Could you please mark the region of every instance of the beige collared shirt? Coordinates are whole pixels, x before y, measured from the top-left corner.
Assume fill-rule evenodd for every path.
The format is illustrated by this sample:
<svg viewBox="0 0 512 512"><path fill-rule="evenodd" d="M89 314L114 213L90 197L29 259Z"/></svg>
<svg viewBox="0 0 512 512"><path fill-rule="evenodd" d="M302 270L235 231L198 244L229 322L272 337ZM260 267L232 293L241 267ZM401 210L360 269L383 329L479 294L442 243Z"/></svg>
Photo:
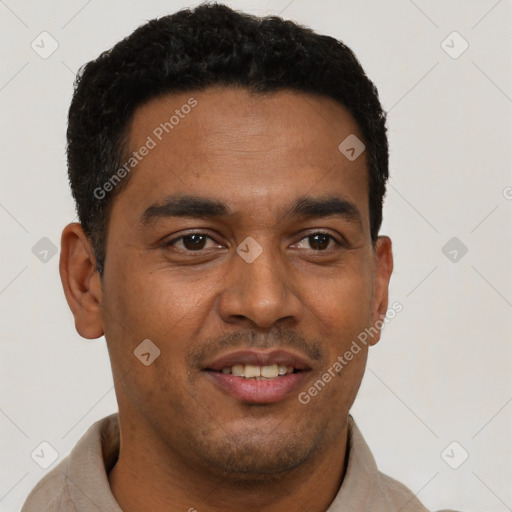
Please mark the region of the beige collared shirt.
<svg viewBox="0 0 512 512"><path fill-rule="evenodd" d="M52 470L43 477L29 494L20 512L122 512L110 489L107 475L117 459L120 439L119 435L118 414L114 413L93 424L68 455ZM337 495L326 512L370 511L375 512L428 512L411 491L402 484L378 471L375 461L365 441L351 416L349 416L349 458L346 474Z"/></svg>

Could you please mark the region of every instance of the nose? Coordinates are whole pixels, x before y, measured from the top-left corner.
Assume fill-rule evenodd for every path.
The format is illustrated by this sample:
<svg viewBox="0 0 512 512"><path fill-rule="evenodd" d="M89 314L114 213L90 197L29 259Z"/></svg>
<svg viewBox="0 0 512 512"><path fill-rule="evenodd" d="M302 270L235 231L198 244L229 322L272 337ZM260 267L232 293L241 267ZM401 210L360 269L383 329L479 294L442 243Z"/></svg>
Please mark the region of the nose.
<svg viewBox="0 0 512 512"><path fill-rule="evenodd" d="M249 322L251 327L267 328L286 319L291 324L298 322L303 314L304 305L298 294L297 286L293 280L288 267L279 254L275 254L269 247L262 247L262 252L254 261L246 260L237 253L233 253L233 260L226 276L225 287L219 298L218 305L219 314L226 323Z"/></svg>

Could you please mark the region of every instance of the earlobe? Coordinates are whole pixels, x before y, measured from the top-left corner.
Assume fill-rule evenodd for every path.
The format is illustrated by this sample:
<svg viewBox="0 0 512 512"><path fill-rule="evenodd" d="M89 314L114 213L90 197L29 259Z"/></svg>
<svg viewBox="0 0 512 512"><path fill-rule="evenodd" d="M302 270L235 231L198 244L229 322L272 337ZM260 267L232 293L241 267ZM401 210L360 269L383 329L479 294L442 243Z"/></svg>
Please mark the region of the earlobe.
<svg viewBox="0 0 512 512"><path fill-rule="evenodd" d="M378 334L373 336L370 343L372 345L376 344L380 338L382 325L384 324L384 319L387 313L389 296L388 295L389 283L393 268L392 242L390 238L386 236L380 236L377 240L375 248L375 282L373 307L372 316L372 325L378 330Z"/></svg>
<svg viewBox="0 0 512 512"><path fill-rule="evenodd" d="M88 238L79 223L71 223L64 228L61 239L61 249L59 269L66 299L75 319L75 326L78 333L84 338L94 339L104 335L101 316L101 282L99 274L96 270L96 264L93 252Z"/></svg>

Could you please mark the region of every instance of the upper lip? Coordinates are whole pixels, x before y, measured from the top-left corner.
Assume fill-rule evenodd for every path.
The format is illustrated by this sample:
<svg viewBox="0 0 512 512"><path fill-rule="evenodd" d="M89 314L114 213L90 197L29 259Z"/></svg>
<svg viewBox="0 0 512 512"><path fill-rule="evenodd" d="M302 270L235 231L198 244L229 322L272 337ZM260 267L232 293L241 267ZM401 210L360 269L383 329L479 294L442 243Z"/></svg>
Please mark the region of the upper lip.
<svg viewBox="0 0 512 512"><path fill-rule="evenodd" d="M237 364L261 366L267 366L275 364L288 366L292 366L298 370L310 370L311 368L305 357L290 351L281 349L247 349L243 350L239 350L228 353L206 362L203 369L206 370L214 370L219 371L227 367L231 367Z"/></svg>

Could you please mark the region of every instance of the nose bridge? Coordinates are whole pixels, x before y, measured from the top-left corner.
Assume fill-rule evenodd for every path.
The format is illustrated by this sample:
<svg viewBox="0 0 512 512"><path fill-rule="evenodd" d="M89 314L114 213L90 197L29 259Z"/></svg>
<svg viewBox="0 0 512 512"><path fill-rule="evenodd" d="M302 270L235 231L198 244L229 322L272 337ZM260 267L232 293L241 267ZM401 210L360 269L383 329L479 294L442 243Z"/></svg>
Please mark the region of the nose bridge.
<svg viewBox="0 0 512 512"><path fill-rule="evenodd" d="M268 327L280 319L287 317L299 317L302 311L302 302L295 292L294 288L289 281L287 266L282 260L282 256L271 245L270 239L256 241L253 237L247 237L237 248L236 252L233 256L233 261L229 268L226 283L220 302L220 313L225 321L232 321L234 317L245 317L261 327Z"/></svg>

